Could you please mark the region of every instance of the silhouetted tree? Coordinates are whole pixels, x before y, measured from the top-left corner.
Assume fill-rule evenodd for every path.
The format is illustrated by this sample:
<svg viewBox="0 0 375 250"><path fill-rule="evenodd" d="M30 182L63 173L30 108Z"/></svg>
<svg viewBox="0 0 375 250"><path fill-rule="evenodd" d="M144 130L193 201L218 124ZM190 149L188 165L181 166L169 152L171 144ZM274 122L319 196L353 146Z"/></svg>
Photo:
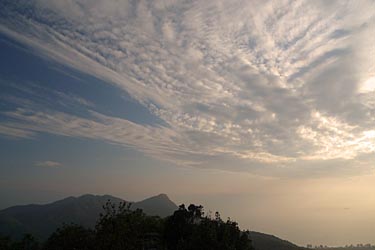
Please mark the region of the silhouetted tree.
<svg viewBox="0 0 375 250"><path fill-rule="evenodd" d="M94 240L95 236L93 231L85 228L79 225L73 224L68 225L66 224L59 228L50 236L45 244L44 249L47 250L90 250L94 249Z"/></svg>
<svg viewBox="0 0 375 250"><path fill-rule="evenodd" d="M30 234L25 234L22 239L13 243L11 249L14 250L39 250L41 246L40 245L38 241Z"/></svg>
<svg viewBox="0 0 375 250"><path fill-rule="evenodd" d="M109 201L108 201L104 207L105 213L100 215L100 218L95 228L96 230L96 246L101 250L123 250L121 249L134 250L143 249L143 245L148 244L149 236L154 234L153 239L158 237L154 235L162 231L162 223L159 217L146 216L141 209L131 210L130 209L131 204L123 202L117 207Z"/></svg>
<svg viewBox="0 0 375 250"><path fill-rule="evenodd" d="M207 217L203 217L203 207L192 204L186 209L185 205L181 205L177 211L165 221L165 243L167 249L180 250L214 250L218 249L225 250L251 250L252 247L248 232L242 232L239 228L237 223L229 219L225 222L220 218L220 214L217 212L214 219Z"/></svg>
<svg viewBox="0 0 375 250"><path fill-rule="evenodd" d="M1 235L0 236L0 249L3 250L11 250L12 242L12 241L9 237Z"/></svg>
<svg viewBox="0 0 375 250"><path fill-rule="evenodd" d="M222 220L220 214L216 211L214 219L209 215L205 216L203 206L191 204L186 208L184 204L180 205L173 215L165 219L155 216L146 216L141 209L131 210L131 204L124 202L118 204L114 204L109 201L103 206L104 211L100 216L97 222L94 231L75 224L64 225L53 233L48 239L44 245L43 250L163 250L253 250L248 231L241 231L237 223L229 218L225 221ZM40 250L38 242L30 235L26 235L23 239L14 243L9 238L0 236L0 250Z"/></svg>

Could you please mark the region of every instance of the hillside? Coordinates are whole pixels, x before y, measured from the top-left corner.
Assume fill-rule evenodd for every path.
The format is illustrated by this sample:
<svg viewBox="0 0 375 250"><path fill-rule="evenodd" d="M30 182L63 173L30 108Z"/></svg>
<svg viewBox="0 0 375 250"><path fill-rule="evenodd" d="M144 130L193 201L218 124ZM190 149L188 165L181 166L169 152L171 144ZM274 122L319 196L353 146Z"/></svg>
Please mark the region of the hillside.
<svg viewBox="0 0 375 250"><path fill-rule="evenodd" d="M250 232L251 239L253 240L253 245L255 249L256 250L303 250L304 248L298 246L288 241L284 240L283 240L272 235L270 235L258 232L252 232L254 231Z"/></svg>

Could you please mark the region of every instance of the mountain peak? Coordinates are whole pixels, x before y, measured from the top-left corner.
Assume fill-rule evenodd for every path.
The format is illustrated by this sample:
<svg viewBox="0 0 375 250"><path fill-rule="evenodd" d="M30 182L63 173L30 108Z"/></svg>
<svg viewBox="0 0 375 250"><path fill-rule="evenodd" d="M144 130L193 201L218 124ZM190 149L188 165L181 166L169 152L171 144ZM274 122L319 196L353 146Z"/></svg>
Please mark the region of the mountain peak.
<svg viewBox="0 0 375 250"><path fill-rule="evenodd" d="M173 214L174 211L178 209L177 205L172 201L170 199L166 194L162 193L161 194L145 199L134 204L133 203L133 208L142 208L145 213L147 214L154 215L158 215L162 217L165 217L169 215Z"/></svg>
<svg viewBox="0 0 375 250"><path fill-rule="evenodd" d="M155 196L149 198L157 198L161 199L170 200L170 199L167 194L163 193L161 193Z"/></svg>
<svg viewBox="0 0 375 250"><path fill-rule="evenodd" d="M114 199L116 200L121 199L107 194L102 195L88 194L84 194L75 198L80 199L112 199L110 200Z"/></svg>

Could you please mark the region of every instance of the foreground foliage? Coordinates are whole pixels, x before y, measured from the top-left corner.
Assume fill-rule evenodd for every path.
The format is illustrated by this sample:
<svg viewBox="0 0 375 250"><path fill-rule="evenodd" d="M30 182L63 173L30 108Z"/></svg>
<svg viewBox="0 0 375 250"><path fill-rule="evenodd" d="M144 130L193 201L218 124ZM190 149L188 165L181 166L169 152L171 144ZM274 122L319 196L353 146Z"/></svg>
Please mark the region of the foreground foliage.
<svg viewBox="0 0 375 250"><path fill-rule="evenodd" d="M156 216L147 216L140 209L134 210L130 210L130 204L121 202L118 206L108 201L104 207L104 212L100 216L96 224L95 229L87 229L81 226L73 224L64 225L53 233L44 244L40 244L30 235L26 235L22 240L15 242L6 237L0 236L0 249L5 250L124 250L209 250L253 250L249 236L249 232L240 230L237 223L229 219L224 221L220 218L220 214L216 213L214 217L204 215L202 206L197 206L192 204L187 208L183 205L171 216L164 219Z"/></svg>

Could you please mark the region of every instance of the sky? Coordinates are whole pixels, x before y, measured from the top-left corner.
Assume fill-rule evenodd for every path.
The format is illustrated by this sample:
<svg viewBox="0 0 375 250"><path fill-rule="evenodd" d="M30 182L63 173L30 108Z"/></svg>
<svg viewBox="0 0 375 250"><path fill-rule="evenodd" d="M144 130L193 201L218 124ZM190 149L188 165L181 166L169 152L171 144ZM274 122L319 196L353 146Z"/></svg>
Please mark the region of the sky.
<svg viewBox="0 0 375 250"><path fill-rule="evenodd" d="M374 243L375 226L375 2L371 0L314 1L304 0L246 0L217 0L209 1L187 0L106 0L0 0L0 208L18 204L48 202L68 196L87 193L110 194L129 200L139 200L160 193L166 193L177 203L201 203L209 210L218 211L238 221L241 227L273 234L301 245L309 244L342 245L354 243Z"/></svg>

